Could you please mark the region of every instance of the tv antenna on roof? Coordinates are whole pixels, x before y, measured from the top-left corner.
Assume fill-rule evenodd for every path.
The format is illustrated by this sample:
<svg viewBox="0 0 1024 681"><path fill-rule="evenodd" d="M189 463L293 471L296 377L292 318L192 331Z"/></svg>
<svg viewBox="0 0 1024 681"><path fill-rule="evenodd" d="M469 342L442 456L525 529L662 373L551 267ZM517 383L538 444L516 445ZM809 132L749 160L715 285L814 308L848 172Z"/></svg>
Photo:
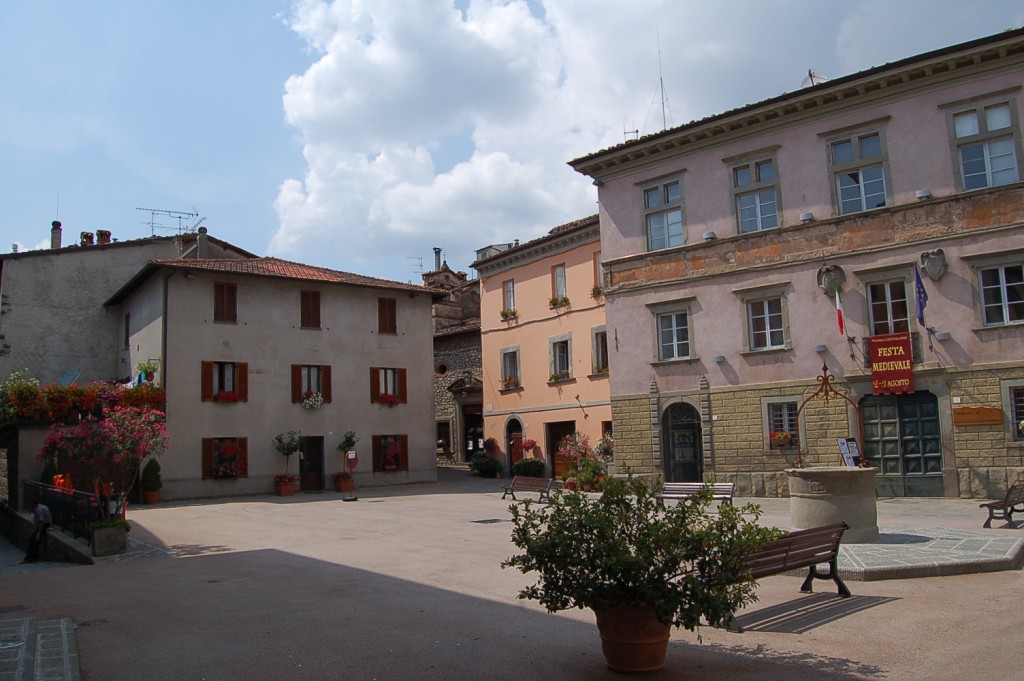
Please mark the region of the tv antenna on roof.
<svg viewBox="0 0 1024 681"><path fill-rule="evenodd" d="M155 236L156 229L172 230L176 229L179 234L183 233L185 229L182 224L182 220L191 220L199 216L198 212L188 212L160 209L144 208L136 207L136 210L150 213L150 221L141 223L150 225L151 235ZM156 220L157 215L168 217L179 220L177 228L169 227L159 224ZM202 221L201 220L192 227L198 226Z"/></svg>
<svg viewBox="0 0 1024 681"><path fill-rule="evenodd" d="M660 103L662 118L662 130L668 129L668 116L671 112L664 85L660 44L660 27L657 28L657 41L659 76L659 85L655 96L661 99L656 99L652 97L652 101L648 110L647 119L645 119L643 129L646 130L647 125L647 121L650 117L651 108L656 102Z"/></svg>
<svg viewBox="0 0 1024 681"><path fill-rule="evenodd" d="M408 259L415 260L417 261L417 265L414 271L420 278L422 281L423 273L423 260L422 256L404 256Z"/></svg>

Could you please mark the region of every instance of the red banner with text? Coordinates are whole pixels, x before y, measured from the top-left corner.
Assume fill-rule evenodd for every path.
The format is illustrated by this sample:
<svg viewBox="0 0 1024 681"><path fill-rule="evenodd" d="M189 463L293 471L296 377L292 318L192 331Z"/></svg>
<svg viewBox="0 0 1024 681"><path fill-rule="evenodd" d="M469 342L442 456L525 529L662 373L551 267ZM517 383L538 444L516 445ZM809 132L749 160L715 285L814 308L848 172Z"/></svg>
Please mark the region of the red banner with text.
<svg viewBox="0 0 1024 681"><path fill-rule="evenodd" d="M883 335L870 337L869 341L873 394L878 395L914 392L911 337L909 332Z"/></svg>

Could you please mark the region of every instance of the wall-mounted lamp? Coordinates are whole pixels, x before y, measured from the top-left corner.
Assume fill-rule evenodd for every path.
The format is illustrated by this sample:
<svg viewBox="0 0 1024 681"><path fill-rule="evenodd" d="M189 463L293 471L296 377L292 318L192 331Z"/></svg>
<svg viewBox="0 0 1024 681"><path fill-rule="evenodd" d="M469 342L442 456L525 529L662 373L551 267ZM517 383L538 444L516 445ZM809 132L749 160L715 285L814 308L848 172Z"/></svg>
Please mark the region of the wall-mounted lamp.
<svg viewBox="0 0 1024 681"><path fill-rule="evenodd" d="M933 337L937 340L944 341L951 340L952 336L950 332L936 332Z"/></svg>
<svg viewBox="0 0 1024 681"><path fill-rule="evenodd" d="M195 273L189 270L184 271L184 277L187 279L194 279L195 277Z"/></svg>
<svg viewBox="0 0 1024 681"><path fill-rule="evenodd" d="M814 216L812 212L804 212L800 214L800 222L806 223L814 221Z"/></svg>
<svg viewBox="0 0 1024 681"><path fill-rule="evenodd" d="M920 201L925 200L932 199L933 195L930 188L924 188L916 191L915 194L916 198Z"/></svg>
<svg viewBox="0 0 1024 681"><path fill-rule="evenodd" d="M827 352L828 348L826 344L816 344L813 348L814 352L818 353L822 353Z"/></svg>
<svg viewBox="0 0 1024 681"><path fill-rule="evenodd" d="M716 355L712 357L713 361L717 363L722 363L726 361L726 357L723 355Z"/></svg>
<svg viewBox="0 0 1024 681"><path fill-rule="evenodd" d="M707 231L702 234L705 241L711 241L717 239L715 231Z"/></svg>

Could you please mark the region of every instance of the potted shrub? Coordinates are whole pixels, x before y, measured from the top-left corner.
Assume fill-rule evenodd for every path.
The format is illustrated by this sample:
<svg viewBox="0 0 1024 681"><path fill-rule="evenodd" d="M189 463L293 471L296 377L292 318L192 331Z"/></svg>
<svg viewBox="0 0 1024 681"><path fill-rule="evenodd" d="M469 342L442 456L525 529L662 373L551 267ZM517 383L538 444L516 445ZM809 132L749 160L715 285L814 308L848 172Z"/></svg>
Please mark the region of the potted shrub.
<svg viewBox="0 0 1024 681"><path fill-rule="evenodd" d="M478 473L481 477L496 478L500 476L503 472L503 467L501 462L485 453L481 453L473 457L469 465L470 470Z"/></svg>
<svg viewBox="0 0 1024 681"><path fill-rule="evenodd" d="M139 362L137 365L137 369L142 376L142 380L146 382L153 382L155 378L155 375L159 368L159 362L151 360L149 361Z"/></svg>
<svg viewBox="0 0 1024 681"><path fill-rule="evenodd" d="M335 490L339 492L351 492L354 488L354 479L352 474L348 471L339 471L331 474L331 478L334 483Z"/></svg>
<svg viewBox="0 0 1024 681"><path fill-rule="evenodd" d="M161 467L158 461L154 458L150 458L143 468L140 481L140 487L142 491L144 502L148 505L152 505L158 503L160 498L160 491L162 488Z"/></svg>
<svg viewBox="0 0 1024 681"><path fill-rule="evenodd" d="M354 478L350 470L344 470L346 464L347 454L354 451L359 439L356 435L355 431L349 430L344 433L336 449L341 453L343 470L335 473L331 476L334 482L336 491L343 492L350 492L354 487Z"/></svg>
<svg viewBox="0 0 1024 681"><path fill-rule="evenodd" d="M594 609L608 666L613 670L636 673L656 671L663 668L671 626L695 630L704 620L713 625L725 624L731 612L755 600L754 583L744 562L750 554L779 536L778 529L759 527L760 509L750 504L738 508L724 503L715 514L708 510L713 501L708 491L667 505L645 481L631 477L606 479L604 495L593 499L575 491L556 491L548 504L527 503L510 505L513 524L512 542L522 552L504 561L501 566L539 574L536 583L521 590L518 598L537 600L551 612L574 608Z"/></svg>
<svg viewBox="0 0 1024 681"><path fill-rule="evenodd" d="M290 496L295 494L299 476L288 474L288 466L291 456L301 450L303 443L303 438L300 431L291 430L285 433L280 433L274 436L273 443L276 450L285 457L286 465L284 474L274 476L275 490L279 496Z"/></svg>
<svg viewBox="0 0 1024 681"><path fill-rule="evenodd" d="M518 461L513 464L513 474L518 476L531 477L536 477L540 478L544 477L545 467L545 463L542 459L526 458Z"/></svg>

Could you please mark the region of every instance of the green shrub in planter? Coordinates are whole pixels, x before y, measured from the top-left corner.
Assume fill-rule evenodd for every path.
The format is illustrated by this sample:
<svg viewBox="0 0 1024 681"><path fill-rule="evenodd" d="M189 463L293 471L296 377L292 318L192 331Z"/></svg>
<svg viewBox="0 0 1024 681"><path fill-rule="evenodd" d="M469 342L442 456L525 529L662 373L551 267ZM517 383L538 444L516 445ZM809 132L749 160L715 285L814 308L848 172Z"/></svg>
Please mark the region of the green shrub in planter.
<svg viewBox="0 0 1024 681"><path fill-rule="evenodd" d="M708 509L714 503L708 491L668 504L645 481L631 477L605 479L602 496L594 498L576 491L556 491L547 505L530 501L510 506L513 525L512 543L523 552L504 561L501 565L539 575L535 584L520 591L518 598L537 600L551 612L573 608L593 608L597 613L620 604L649 605L662 623L694 630L705 620L712 625L723 624L734 611L755 600L754 583L745 564L748 556L781 534L780 530L757 526L761 511L757 506L721 504L714 513Z"/></svg>
<svg viewBox="0 0 1024 681"><path fill-rule="evenodd" d="M140 487L143 491L152 492L162 489L161 468L159 462L155 459L151 458L143 468L140 483Z"/></svg>
<svg viewBox="0 0 1024 681"><path fill-rule="evenodd" d="M485 454L481 454L474 457L469 464L470 469L476 472L483 477L496 477L503 472L503 467L502 463L491 457Z"/></svg>
<svg viewBox="0 0 1024 681"><path fill-rule="evenodd" d="M544 477L545 469L545 463L543 460L530 458L531 459L523 459L514 463L512 471L514 475L529 477Z"/></svg>

